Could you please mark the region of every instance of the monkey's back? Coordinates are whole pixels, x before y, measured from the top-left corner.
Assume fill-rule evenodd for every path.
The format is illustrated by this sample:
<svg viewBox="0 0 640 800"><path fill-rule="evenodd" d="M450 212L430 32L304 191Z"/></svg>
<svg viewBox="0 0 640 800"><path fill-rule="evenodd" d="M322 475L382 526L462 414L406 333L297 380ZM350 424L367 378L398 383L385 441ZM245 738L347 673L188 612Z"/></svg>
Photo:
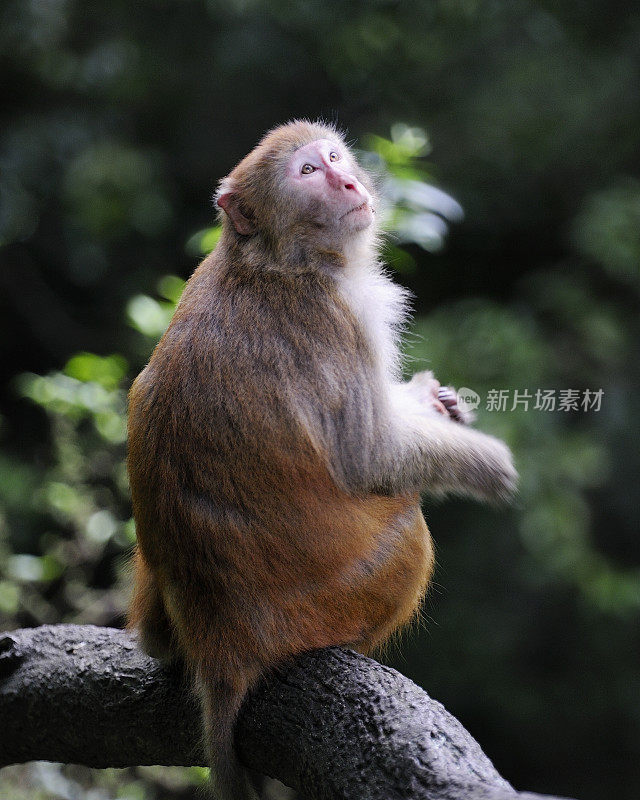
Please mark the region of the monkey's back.
<svg viewBox="0 0 640 800"><path fill-rule="evenodd" d="M179 648L190 662L213 661L223 677L237 670L261 669L297 652L331 644L351 644L366 650L383 640L414 613L432 571L432 547L416 495L391 496L347 491L331 468L331 431L354 412L364 429L375 413L362 367L366 346L356 323L344 324L344 312L326 284L318 279L256 273L254 279L227 272L218 257L212 256L194 272L172 323L130 392L129 467L142 570L150 592L157 592Z"/></svg>

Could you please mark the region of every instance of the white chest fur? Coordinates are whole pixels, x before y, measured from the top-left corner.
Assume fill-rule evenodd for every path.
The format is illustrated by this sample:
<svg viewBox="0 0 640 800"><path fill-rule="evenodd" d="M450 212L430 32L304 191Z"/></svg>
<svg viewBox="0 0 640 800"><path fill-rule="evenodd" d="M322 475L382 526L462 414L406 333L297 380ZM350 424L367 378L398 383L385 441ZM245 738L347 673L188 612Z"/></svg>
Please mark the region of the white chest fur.
<svg viewBox="0 0 640 800"><path fill-rule="evenodd" d="M390 279L372 253L368 251L358 258L358 254L349 260L347 271L339 278L341 293L363 328L378 362L382 378L390 382L400 380L401 358L399 346L401 331L408 315L408 292Z"/></svg>

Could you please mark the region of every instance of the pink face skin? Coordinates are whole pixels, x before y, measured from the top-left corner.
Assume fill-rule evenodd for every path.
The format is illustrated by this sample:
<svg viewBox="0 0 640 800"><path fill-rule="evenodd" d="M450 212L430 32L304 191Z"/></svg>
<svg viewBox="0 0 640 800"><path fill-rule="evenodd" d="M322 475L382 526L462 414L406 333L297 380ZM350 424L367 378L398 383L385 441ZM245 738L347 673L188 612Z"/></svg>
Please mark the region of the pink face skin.
<svg viewBox="0 0 640 800"><path fill-rule="evenodd" d="M370 226L373 220L372 197L355 175L354 165L349 154L339 144L327 139L318 139L295 151L287 166L287 176L291 189L302 196L302 204L312 209L314 222L321 226L340 230L345 233L361 231Z"/></svg>

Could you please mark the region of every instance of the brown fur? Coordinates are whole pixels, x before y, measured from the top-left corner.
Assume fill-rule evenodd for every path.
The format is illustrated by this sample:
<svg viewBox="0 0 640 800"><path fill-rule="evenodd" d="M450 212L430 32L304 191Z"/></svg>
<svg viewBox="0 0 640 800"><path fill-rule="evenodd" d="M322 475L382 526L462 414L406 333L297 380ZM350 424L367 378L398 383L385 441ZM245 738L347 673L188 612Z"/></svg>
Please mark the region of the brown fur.
<svg viewBox="0 0 640 800"><path fill-rule="evenodd" d="M138 540L135 562L136 584L129 618L150 653L183 659L193 674L202 697L208 749L219 797L229 800L254 795L232 752L233 723L244 694L267 669L305 650L341 643L368 652L415 615L434 566L431 540L419 507L419 491L440 481L424 453L426 444L413 432L410 446L396 433L371 339L339 286L348 265L341 230L308 221L317 208L301 207L283 184L283 171L296 148L326 137L348 150L338 133L325 126L298 121L271 132L222 184L252 234L240 235L226 217L220 244L192 275L171 324L130 391L128 462ZM438 466L460 472L471 462L450 469L439 440L433 450ZM370 191L370 179L353 163L355 174ZM445 439L451 428L435 428Z"/></svg>

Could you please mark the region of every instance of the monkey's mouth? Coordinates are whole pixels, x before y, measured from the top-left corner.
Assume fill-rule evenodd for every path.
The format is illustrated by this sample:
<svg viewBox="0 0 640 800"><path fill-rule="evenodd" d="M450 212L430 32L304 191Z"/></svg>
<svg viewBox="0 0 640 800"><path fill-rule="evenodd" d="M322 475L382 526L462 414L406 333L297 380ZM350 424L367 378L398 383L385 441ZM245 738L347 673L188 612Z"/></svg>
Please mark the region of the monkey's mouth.
<svg viewBox="0 0 640 800"><path fill-rule="evenodd" d="M370 206L369 205L368 201L364 201L363 203L351 209L347 212L343 214L341 218L345 218L347 216L356 212L361 211L366 209Z"/></svg>

